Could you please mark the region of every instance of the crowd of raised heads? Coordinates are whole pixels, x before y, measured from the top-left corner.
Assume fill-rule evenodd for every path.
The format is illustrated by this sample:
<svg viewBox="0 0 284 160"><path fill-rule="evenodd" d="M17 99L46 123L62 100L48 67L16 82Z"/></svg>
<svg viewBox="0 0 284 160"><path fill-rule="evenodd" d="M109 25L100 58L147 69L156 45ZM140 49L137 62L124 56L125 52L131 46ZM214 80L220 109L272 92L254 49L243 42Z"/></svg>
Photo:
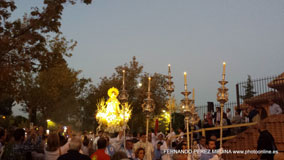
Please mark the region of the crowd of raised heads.
<svg viewBox="0 0 284 160"><path fill-rule="evenodd" d="M96 133L86 132L81 133L73 131L69 128L65 131L61 129L51 132L47 134L43 127L35 127L31 129L15 128L7 128L9 129L0 128L0 159L3 160L91 160L119 160L123 159L127 160L180 160L187 159L187 154L169 153L165 151L172 149L175 150L184 150L188 149L187 138L182 128L180 128L175 132L173 130L167 134L160 132L149 131L148 140L147 140L145 132L141 133L132 133L128 130L124 136L123 132L115 133L111 134L100 131ZM218 144L216 143L217 137L213 135L208 138L196 135L194 135L193 146L194 149L215 149ZM190 159L198 159L202 158L203 154L192 154Z"/></svg>
<svg viewBox="0 0 284 160"><path fill-rule="evenodd" d="M283 113L282 109L278 103L274 100L273 99L269 99L269 105L265 114L265 115L261 114L261 108L255 106L247 105L249 107L242 109L244 110L239 110L235 108L234 116L230 108L226 108L223 112L223 126L226 125L236 124L252 122L259 122L262 115L262 118L269 116L281 114ZM197 127L203 128L207 128L211 127L218 126L220 125L221 117L221 111L220 107L216 107L216 112L210 111L203 115L204 116L204 120L199 122L201 123ZM234 130L233 131L235 135L238 131L238 129Z"/></svg>

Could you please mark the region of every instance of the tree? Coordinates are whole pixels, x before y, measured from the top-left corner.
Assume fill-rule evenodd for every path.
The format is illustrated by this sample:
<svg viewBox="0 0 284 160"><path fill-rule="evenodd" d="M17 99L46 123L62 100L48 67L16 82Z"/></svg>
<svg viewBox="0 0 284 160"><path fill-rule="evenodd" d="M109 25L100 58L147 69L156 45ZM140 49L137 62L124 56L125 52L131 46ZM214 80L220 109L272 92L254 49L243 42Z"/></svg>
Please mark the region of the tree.
<svg viewBox="0 0 284 160"><path fill-rule="evenodd" d="M41 116L41 123L45 124L44 123L47 118L51 119L56 122L65 123L70 124L72 120L76 119L77 123L81 118L82 101L85 97L90 80L91 79L77 78L81 71L77 71L68 67L65 57L70 57L72 51L76 44L76 42L68 41L63 37L58 35L53 39L48 41L48 45L49 51L47 53L51 55L43 61L45 68L42 68L38 73L26 72L22 73L20 78L22 83L19 86L19 90L20 92L17 98L20 103L24 106L25 111L29 112L29 121L36 123L36 115Z"/></svg>
<svg viewBox="0 0 284 160"><path fill-rule="evenodd" d="M37 7L33 7L29 13L24 15L21 19L11 20L11 16L17 7L16 6L13 0L1 0L0 3L0 90L0 102L5 101L10 98L15 99L15 95L18 94L19 76L25 72L37 72L47 68L46 63L53 54L49 52L48 39L49 35L56 35L60 33L61 20L64 7L64 5L68 3L74 5L78 0L43 0L43 6L41 10ZM90 4L93 0L82 0L83 3Z"/></svg>
<svg viewBox="0 0 284 160"><path fill-rule="evenodd" d="M127 71L126 72L125 83L127 92L129 96L128 101L132 107L132 117L128 123L132 131L141 131L145 129L145 116L142 110L143 101L146 97L148 82L149 73L143 73L143 66L139 64L139 63L134 56L131 62L122 65L115 68L116 73L115 73L110 77L105 77L101 78L101 82L93 88L94 92L89 98L93 101L91 101L89 106L94 108L96 111L96 105L99 100L104 97L105 99L107 96L107 90L112 87L115 87L121 90L122 86L122 80L123 70ZM166 91L164 87L166 82L165 76L159 73L155 73L150 77L152 77L151 86L151 90L152 94L151 97L155 102L155 106L156 106L154 111L153 116L160 114L163 109L166 109L165 105L166 103ZM138 86L139 80L142 84L142 87ZM94 111L92 113L92 117L94 117ZM139 126L136 125L139 124Z"/></svg>
<svg viewBox="0 0 284 160"><path fill-rule="evenodd" d="M7 95L7 97L6 97L1 101L0 102L0 107L1 105L0 110L0 115L9 116L12 114L12 108L14 104L14 99Z"/></svg>
<svg viewBox="0 0 284 160"><path fill-rule="evenodd" d="M253 91L253 87L254 89L253 84L251 78L251 77L252 76L248 75L247 83L246 86L242 86L245 88L245 94L246 95L240 96L243 100L248 99L252 97L253 97L256 92Z"/></svg>

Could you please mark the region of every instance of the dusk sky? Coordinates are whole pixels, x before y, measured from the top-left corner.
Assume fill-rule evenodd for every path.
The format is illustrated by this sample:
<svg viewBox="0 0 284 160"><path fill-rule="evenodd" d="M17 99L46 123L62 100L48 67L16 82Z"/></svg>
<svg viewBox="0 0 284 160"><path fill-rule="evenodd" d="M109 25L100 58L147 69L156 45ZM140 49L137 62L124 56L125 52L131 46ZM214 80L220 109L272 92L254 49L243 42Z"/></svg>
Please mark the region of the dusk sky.
<svg viewBox="0 0 284 160"><path fill-rule="evenodd" d="M221 78L223 61L227 61L226 78L229 82L229 101L236 101L235 87L236 83L247 80L247 75L251 75L253 79L282 73L284 68L284 0L279 0L163 0L96 0L90 5L79 3L74 6L66 5L63 15L61 31L66 38L77 40L78 44L74 51L74 55L67 61L72 68L82 70L82 76L91 78L94 84L100 83L100 77L113 75L115 67L129 62L134 55L144 67L144 71L152 74L156 72L166 74L168 64L172 64L172 73L174 77L175 89L174 93L179 101L182 97L180 93L183 89L183 75L185 71L189 74L188 81L190 89L195 88L196 94L196 101L197 105L203 105L210 101L216 102L217 87L221 87L218 82ZM17 10L14 16L18 17L29 10L31 6L41 6L42 0L16 0Z"/></svg>

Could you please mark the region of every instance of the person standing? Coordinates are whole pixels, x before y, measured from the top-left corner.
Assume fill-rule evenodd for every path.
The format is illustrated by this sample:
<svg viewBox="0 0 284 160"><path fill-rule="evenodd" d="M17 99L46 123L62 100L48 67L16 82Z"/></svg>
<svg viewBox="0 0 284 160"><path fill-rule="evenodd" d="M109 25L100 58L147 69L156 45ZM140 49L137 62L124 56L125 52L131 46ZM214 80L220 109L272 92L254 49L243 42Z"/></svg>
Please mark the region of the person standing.
<svg viewBox="0 0 284 160"><path fill-rule="evenodd" d="M19 129L16 129L13 135L15 141L10 146L10 148L5 148L2 159L5 160L25 160L32 159L31 154L32 152L37 150L37 149L41 148L42 135L41 135L37 137L35 142L32 142L33 136L34 138L35 131L32 129L28 135L26 140L25 135L25 130L21 128L17 128Z"/></svg>
<svg viewBox="0 0 284 160"><path fill-rule="evenodd" d="M80 153L79 154L79 150L81 149L81 139L78 137L73 137L70 142L69 144L69 148L68 153L62 155L56 160L70 160L74 159L79 160L91 160L88 156Z"/></svg>
<svg viewBox="0 0 284 160"><path fill-rule="evenodd" d="M270 104L269 109L270 115L275 115L282 114L282 110L280 106L271 99L269 101L269 106Z"/></svg>
<svg viewBox="0 0 284 160"><path fill-rule="evenodd" d="M126 140L126 146L123 151L124 151L129 159L134 159L135 157L135 153L133 151L133 144L132 140L128 139L130 140Z"/></svg>
<svg viewBox="0 0 284 160"><path fill-rule="evenodd" d="M134 144L134 149L133 147L135 154L138 148L143 148L145 151L145 159L148 160L152 160L154 156L154 148L151 142L147 141L146 140L146 133L142 133L140 139L140 141Z"/></svg>
<svg viewBox="0 0 284 160"><path fill-rule="evenodd" d="M221 111L220 107L216 107L216 113L215 111L213 118L214 116L214 125L217 126L220 124L221 117L220 114L221 116Z"/></svg>
<svg viewBox="0 0 284 160"><path fill-rule="evenodd" d="M232 116L231 109L229 108L227 108L226 111L227 118L231 121L232 120Z"/></svg>
<svg viewBox="0 0 284 160"><path fill-rule="evenodd" d="M5 142L6 137L6 133L5 129L1 128L0 129L0 160L2 156L3 155Z"/></svg>
<svg viewBox="0 0 284 160"><path fill-rule="evenodd" d="M94 138L93 145L93 149L95 150L99 149L97 147L97 142L101 137L102 139L104 131L100 130L98 133L98 136ZM95 133L94 132L94 134L95 134Z"/></svg>
<svg viewBox="0 0 284 160"><path fill-rule="evenodd" d="M258 139L257 146L257 150L265 150L270 151L273 153L271 154L262 154L258 155L260 159L261 160L274 160L274 156L277 151L278 153L275 143L274 139L270 132L266 129L266 124L264 123L259 123L259 128L258 130L260 134Z"/></svg>
<svg viewBox="0 0 284 160"><path fill-rule="evenodd" d="M93 160L110 160L110 156L105 153L105 151L107 144L107 140L104 138L99 138L97 142L97 146L98 148L95 153L92 154L90 158Z"/></svg>

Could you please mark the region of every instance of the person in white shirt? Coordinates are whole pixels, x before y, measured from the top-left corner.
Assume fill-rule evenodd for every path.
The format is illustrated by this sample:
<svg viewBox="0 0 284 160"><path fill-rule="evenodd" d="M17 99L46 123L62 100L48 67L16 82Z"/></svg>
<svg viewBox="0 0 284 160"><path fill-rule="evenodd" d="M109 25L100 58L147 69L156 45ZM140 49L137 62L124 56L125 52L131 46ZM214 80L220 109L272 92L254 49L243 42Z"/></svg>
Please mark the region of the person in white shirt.
<svg viewBox="0 0 284 160"><path fill-rule="evenodd" d="M168 146L172 147L172 143L174 142L176 135L173 129L174 128L172 128L170 133L166 136L166 139L169 141L170 145Z"/></svg>
<svg viewBox="0 0 284 160"><path fill-rule="evenodd" d="M282 110L280 106L279 105L274 102L276 101L270 100L269 101L269 105L270 103L269 109L270 115L275 115L282 114Z"/></svg>
<svg viewBox="0 0 284 160"><path fill-rule="evenodd" d="M232 119L231 109L229 108L227 108L226 111L227 118L231 121Z"/></svg>
<svg viewBox="0 0 284 160"><path fill-rule="evenodd" d="M179 128L178 131L179 134L177 138L177 143L180 143L183 139L184 133L182 128Z"/></svg>
<svg viewBox="0 0 284 160"><path fill-rule="evenodd" d="M145 149L145 160L152 160L154 156L154 148L152 144L152 142L151 144L148 140L146 143L146 133L142 133L140 136L140 141L134 144L133 150L136 154L136 152L138 148L142 148Z"/></svg>

